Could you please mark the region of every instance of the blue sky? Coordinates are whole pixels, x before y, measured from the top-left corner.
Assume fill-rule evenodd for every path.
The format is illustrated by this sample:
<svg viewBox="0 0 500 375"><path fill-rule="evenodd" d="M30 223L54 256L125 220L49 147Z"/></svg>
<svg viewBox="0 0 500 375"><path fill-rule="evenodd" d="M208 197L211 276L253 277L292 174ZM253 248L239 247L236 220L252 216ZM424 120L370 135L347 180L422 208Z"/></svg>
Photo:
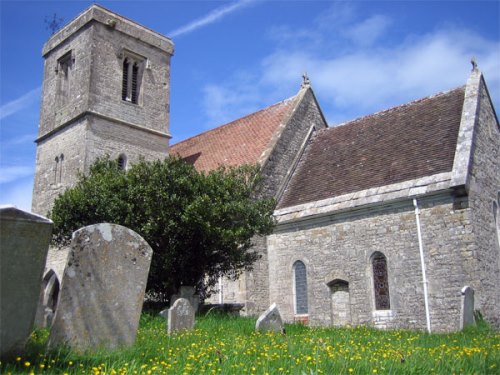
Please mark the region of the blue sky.
<svg viewBox="0 0 500 375"><path fill-rule="evenodd" d="M302 72L307 72L324 113L331 126L358 117L465 84L471 68L470 59L475 56L484 74L497 111L500 111L500 1L243 1L103 1L99 4L172 38L176 46L171 73L171 131L174 143L295 95L300 86ZM14 204L23 209L30 209L35 159L35 140L37 133L43 66L41 51L44 42L51 36L43 19L55 13L67 23L90 5L90 1L1 1L0 106L0 204Z"/></svg>

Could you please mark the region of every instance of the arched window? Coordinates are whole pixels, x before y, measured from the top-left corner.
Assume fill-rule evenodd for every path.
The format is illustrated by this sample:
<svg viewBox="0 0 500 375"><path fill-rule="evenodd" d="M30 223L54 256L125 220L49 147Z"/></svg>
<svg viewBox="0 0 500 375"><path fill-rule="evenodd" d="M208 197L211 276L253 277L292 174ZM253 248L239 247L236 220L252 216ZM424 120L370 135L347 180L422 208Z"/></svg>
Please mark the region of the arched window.
<svg viewBox="0 0 500 375"><path fill-rule="evenodd" d="M301 261L296 261L293 266L294 296L295 314L299 315L302 314L308 314L308 307L307 284L307 277L306 268L305 264Z"/></svg>
<svg viewBox="0 0 500 375"><path fill-rule="evenodd" d="M375 305L375 310L390 310L390 301L389 288L387 266L387 261L385 256L381 252L376 252L372 257L373 283L374 287Z"/></svg>
<svg viewBox="0 0 500 375"><path fill-rule="evenodd" d="M60 157L59 155L59 183L62 183L63 169L64 154L61 153Z"/></svg>
<svg viewBox="0 0 500 375"><path fill-rule="evenodd" d="M59 157L57 156L55 157L54 172L54 184L57 184L58 180L59 161Z"/></svg>
<svg viewBox="0 0 500 375"><path fill-rule="evenodd" d="M120 154L117 160L119 169L124 170L126 170L127 164L127 159L125 154Z"/></svg>

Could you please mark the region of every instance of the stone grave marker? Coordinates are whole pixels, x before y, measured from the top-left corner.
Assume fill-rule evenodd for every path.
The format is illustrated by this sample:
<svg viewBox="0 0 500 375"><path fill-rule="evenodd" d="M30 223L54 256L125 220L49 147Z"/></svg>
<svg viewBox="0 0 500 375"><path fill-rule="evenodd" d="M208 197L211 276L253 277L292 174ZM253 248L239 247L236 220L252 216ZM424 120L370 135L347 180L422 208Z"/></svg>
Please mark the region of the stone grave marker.
<svg viewBox="0 0 500 375"><path fill-rule="evenodd" d="M279 311L275 302L257 319L256 325L256 331L272 331L281 333L284 332L284 327L282 319Z"/></svg>
<svg viewBox="0 0 500 375"><path fill-rule="evenodd" d="M75 350L80 351L102 347L110 349L122 346L129 346L134 343L139 322L152 255L152 249L143 238L133 231L123 226L105 223L85 227L73 233L68 261L63 278L59 301L49 338L49 348L64 343Z"/></svg>
<svg viewBox="0 0 500 375"><path fill-rule="evenodd" d="M195 294L195 287L189 286L181 286L179 292L179 294L174 294L171 298L170 306L172 307L177 299L182 298L189 300L196 314L196 311L197 313L199 307L200 301L199 295Z"/></svg>
<svg viewBox="0 0 500 375"><path fill-rule="evenodd" d="M0 359L23 349L25 343L32 331L36 313L39 294L44 269L52 230L52 221L40 216L18 209L13 206L0 206L0 294L1 298L0 305Z"/></svg>
<svg viewBox="0 0 500 375"><path fill-rule="evenodd" d="M465 286L461 291L461 309L460 326L460 330L464 329L467 326L475 324L474 313L474 291L470 286Z"/></svg>
<svg viewBox="0 0 500 375"><path fill-rule="evenodd" d="M51 326L52 321L57 305L60 288L60 283L54 270L50 269L43 278L35 321L35 326L43 328Z"/></svg>
<svg viewBox="0 0 500 375"><path fill-rule="evenodd" d="M179 331L184 330L189 330L193 329L195 321L195 313L190 301L184 298L178 298L174 303L172 307L168 311L168 326L167 330L169 334Z"/></svg>

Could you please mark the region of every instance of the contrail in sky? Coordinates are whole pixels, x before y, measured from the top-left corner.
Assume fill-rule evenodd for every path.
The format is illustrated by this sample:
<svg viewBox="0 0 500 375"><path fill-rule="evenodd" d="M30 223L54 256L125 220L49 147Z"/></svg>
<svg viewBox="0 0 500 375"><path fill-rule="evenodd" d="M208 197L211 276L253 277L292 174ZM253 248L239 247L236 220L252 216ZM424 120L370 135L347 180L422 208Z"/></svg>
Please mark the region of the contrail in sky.
<svg viewBox="0 0 500 375"><path fill-rule="evenodd" d="M40 97L40 93L41 87L37 87L18 98L0 106L0 120L15 113L16 113L29 106L36 100Z"/></svg>
<svg viewBox="0 0 500 375"><path fill-rule="evenodd" d="M218 8L212 11L206 15L168 33L167 36L172 37L177 37L181 35L189 33L209 24L213 23L219 20L229 14L237 10L249 5L256 1L248 0L243 0Z"/></svg>

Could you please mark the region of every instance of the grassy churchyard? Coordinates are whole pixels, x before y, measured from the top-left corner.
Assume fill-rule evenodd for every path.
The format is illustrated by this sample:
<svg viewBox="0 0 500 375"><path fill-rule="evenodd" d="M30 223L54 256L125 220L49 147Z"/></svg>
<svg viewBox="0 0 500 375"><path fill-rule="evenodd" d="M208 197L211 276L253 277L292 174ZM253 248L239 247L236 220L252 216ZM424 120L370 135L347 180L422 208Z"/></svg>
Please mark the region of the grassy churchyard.
<svg viewBox="0 0 500 375"><path fill-rule="evenodd" d="M483 323L477 327L453 334L431 334L407 330L381 331L365 327L349 328L314 328L298 325L286 325L286 334L258 333L254 331L255 319L214 315L197 317L195 330L169 336L166 332L164 318L143 313L135 345L131 348L114 351L97 351L87 354L77 354L64 349L46 353L44 346L48 337L48 330L38 330L33 333L25 353L0 365L0 374L202 374L395 374L500 374L500 333L490 329Z"/></svg>

